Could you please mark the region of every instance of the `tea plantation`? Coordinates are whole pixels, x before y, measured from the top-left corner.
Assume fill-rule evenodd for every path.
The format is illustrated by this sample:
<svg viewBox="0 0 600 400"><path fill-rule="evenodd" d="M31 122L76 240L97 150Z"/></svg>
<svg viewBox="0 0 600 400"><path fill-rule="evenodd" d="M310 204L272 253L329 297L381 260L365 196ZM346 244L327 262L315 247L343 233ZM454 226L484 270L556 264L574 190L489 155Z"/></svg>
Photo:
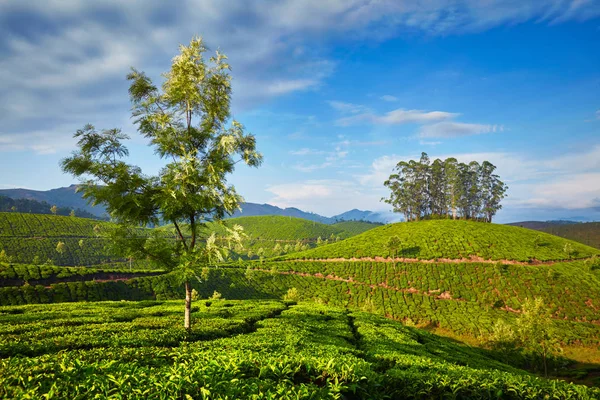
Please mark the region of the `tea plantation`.
<svg viewBox="0 0 600 400"><path fill-rule="evenodd" d="M98 398L160 399L175 398L222 399L245 398L261 399L336 398L401 398L538 399L542 398L591 399L600 397L600 389L539 378L499 362L480 350L370 314L315 304L293 304L276 301L244 301L217 300L197 302L193 314L198 323L189 334L180 327L181 301L114 302L79 305L42 305L0 308L0 398L64 398L75 399Z"/></svg>
<svg viewBox="0 0 600 400"><path fill-rule="evenodd" d="M106 240L98 236L93 227L101 227L109 223L83 218L37 214L15 213L8 213L0 212L0 248L16 263L49 263L61 266L71 266L90 265L122 261L121 257L116 257L105 250ZM65 244L61 252L57 251L58 242Z"/></svg>
<svg viewBox="0 0 600 400"><path fill-rule="evenodd" d="M0 398L80 398L120 396L124 398L359 398L539 398L599 398L598 389L538 378L514 367L522 365L487 350L470 347L433 335L437 332L483 344L499 319L515 327L526 299L543 297L559 342L566 350L596 354L600 345L600 273L596 249L553 236L521 228L466 221L424 221L381 226L354 236L300 252L255 260L234 259L207 269L201 279L191 282L200 300L194 302L194 324L191 333L182 329L183 289L172 274L143 268L143 261L131 272L123 264L86 267L19 264L13 247L4 247L13 262L0 262ZM26 241L45 232L50 241L97 237L93 225L77 218L4 214L2 239L9 238ZM278 216L274 221L283 240L265 234L265 242L276 243L322 233L320 224ZM255 236L244 244L261 243L259 217L239 218ZM600 368L592 366L587 372L577 372L589 385ZM292 290L299 305L280 301ZM388 245L390 236L399 238L397 249ZM226 300L208 300L216 291ZM110 256L104 246L98 253Z"/></svg>

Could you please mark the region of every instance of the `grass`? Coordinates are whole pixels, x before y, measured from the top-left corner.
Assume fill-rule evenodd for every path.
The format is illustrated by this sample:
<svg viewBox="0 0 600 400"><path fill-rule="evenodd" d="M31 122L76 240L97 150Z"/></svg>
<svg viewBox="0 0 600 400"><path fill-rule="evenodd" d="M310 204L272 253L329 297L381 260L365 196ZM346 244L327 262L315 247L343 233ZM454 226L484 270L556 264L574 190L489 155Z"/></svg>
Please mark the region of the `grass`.
<svg viewBox="0 0 600 400"><path fill-rule="evenodd" d="M548 396L564 399L590 399L600 396L600 389L540 378L497 361L483 351L373 315L311 304L301 304L289 307L278 301L265 302L218 300L207 307L200 302L195 313L196 335L173 335L181 330L173 318L183 302L97 303L78 310L58 309L53 305L1 308L2 333L0 369L3 384L0 388L0 398L104 398L118 396L126 398L284 398L475 398L539 399ZM98 316L99 322L89 318L92 313ZM35 332L42 330L49 332L46 336ZM9 320L12 330L6 332Z"/></svg>

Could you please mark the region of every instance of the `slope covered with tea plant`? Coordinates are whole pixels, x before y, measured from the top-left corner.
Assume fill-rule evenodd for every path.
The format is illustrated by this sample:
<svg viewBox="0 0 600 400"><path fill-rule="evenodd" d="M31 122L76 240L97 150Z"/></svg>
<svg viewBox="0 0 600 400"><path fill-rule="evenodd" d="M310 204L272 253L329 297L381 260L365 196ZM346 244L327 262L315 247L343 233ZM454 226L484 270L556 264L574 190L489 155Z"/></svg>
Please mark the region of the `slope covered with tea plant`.
<svg viewBox="0 0 600 400"><path fill-rule="evenodd" d="M196 303L193 314L196 323L189 334L180 325L181 302L135 302L101 303L67 306L49 305L0 308L0 374L4 383L0 388L0 398L85 398L119 396L132 399L153 398L385 398L477 398L536 399L550 396L563 399L590 399L600 396L599 389L539 378L497 361L484 352L374 315L312 304L295 305L278 301L243 301L218 300Z"/></svg>
<svg viewBox="0 0 600 400"><path fill-rule="evenodd" d="M251 259L267 258L300 251L326 244L336 242L381 225L371 223L351 221L329 225L296 217L269 215L271 216L256 216L229 218L223 221L223 225L232 228L235 224L243 227L246 236L242 242L242 248L232 249L231 256L232 260L242 259L246 260ZM225 229L221 224L213 223L207 223L206 228L207 232L214 232L221 235L225 235ZM169 232L175 237L173 225L167 225L159 228L165 232ZM183 227L184 234L187 231Z"/></svg>
<svg viewBox="0 0 600 400"><path fill-rule="evenodd" d="M44 263L48 261L54 264L68 266L98 264L122 260L105 249L107 241L97 235L93 228L97 226L101 227L109 223L83 218L36 214L16 213L0 213L0 247L15 263ZM59 242L64 244L59 246Z"/></svg>
<svg viewBox="0 0 600 400"><path fill-rule="evenodd" d="M586 258L599 253L597 249L575 242L548 234L518 227L480 222L445 220L426 221L390 224L373 229L343 241L296 254L288 255L287 258L293 259L304 258L309 259L379 257L390 257L394 256L427 260L442 259L462 259L477 257L487 260L512 260L525 262L537 260L543 261L576 258ZM390 248L389 241L391 237L398 237L398 244Z"/></svg>
<svg viewBox="0 0 600 400"><path fill-rule="evenodd" d="M305 240L316 241L320 236L322 240L339 237L341 239L349 237L364 230L355 227L351 223L346 229L343 223L330 225L295 217L270 215L268 216L254 216L230 218L222 221L224 225L230 227L237 225L244 227L244 232L250 239L261 240L269 240L288 241ZM218 223L207 223L207 229L219 233L223 233L223 229ZM172 227L168 225L160 229L168 229ZM367 224L375 228L378 225L372 224Z"/></svg>
<svg viewBox="0 0 600 400"><path fill-rule="evenodd" d="M330 226L340 228L347 232L352 236L362 233L380 226L385 225L382 223L373 222L365 221L357 221L351 220L353 221L343 221L335 223Z"/></svg>
<svg viewBox="0 0 600 400"><path fill-rule="evenodd" d="M550 224L534 229L554 235L572 240L600 249L600 222L588 222L584 223L556 224Z"/></svg>

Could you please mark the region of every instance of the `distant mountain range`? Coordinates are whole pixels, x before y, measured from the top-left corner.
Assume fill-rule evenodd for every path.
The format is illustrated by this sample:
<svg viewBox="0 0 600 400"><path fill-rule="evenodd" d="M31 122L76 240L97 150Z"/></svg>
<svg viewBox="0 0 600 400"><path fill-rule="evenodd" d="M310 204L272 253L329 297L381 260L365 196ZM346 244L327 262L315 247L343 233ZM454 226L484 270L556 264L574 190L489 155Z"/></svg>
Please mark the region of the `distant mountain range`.
<svg viewBox="0 0 600 400"><path fill-rule="evenodd" d="M365 211L356 209L351 210L331 217L327 217L314 213L303 211L297 208L282 208L268 204L260 204L247 202L241 205L242 211L236 211L232 217L249 216L275 215L296 217L323 223L330 224L340 221L360 220L383 223L396 222L401 219L398 214L382 212ZM84 210L100 218L106 218L107 216L104 208L100 206L92 206L85 200L81 197L81 193L76 193L77 185L71 185L71 186L42 191L26 189L4 189L0 190L0 196L4 196L16 199L27 199L34 200L72 209L79 209Z"/></svg>

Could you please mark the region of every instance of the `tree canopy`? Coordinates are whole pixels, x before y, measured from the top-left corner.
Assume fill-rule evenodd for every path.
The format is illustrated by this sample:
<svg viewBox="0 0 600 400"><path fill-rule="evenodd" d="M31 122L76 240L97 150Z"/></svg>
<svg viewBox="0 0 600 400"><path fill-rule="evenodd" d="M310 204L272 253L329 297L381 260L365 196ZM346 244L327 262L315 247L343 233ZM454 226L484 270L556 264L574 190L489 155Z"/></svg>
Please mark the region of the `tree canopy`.
<svg viewBox="0 0 600 400"><path fill-rule="evenodd" d="M432 162L426 153L422 153L419 161L412 160L399 162L390 176L383 184L391 190L390 197L382 200L392 205L394 212L403 213L407 221L419 220L427 218L456 218L480 220L490 222L498 210L502 209L501 201L505 196L507 187L494 172L496 167L486 160L481 164L475 161L466 164L460 163L454 158L443 160L437 159Z"/></svg>
<svg viewBox="0 0 600 400"><path fill-rule="evenodd" d="M149 140L149 144L165 164L157 175L145 175L138 166L129 164L124 159L130 154L123 141L130 138L119 129L97 130L91 125L87 125L73 136L78 139L78 150L61 162L64 171L85 179L80 187L84 196L95 204L103 204L113 220L121 225L112 235L122 255L148 258L175 272L186 286L186 302L185 327L190 328L191 288L189 281L196 276L198 270L221 258L227 249L218 247L218 240L205 227L205 222L220 219L235 211L242 199L233 186L227 184L227 177L239 161L255 168L261 164L262 156L256 150L255 136L246 133L242 124L230 118L231 84L230 67L225 56L218 51L207 61L204 57L206 49L201 38L194 37L188 46L180 45L180 54L173 58L170 70L163 75L164 81L161 88L157 87L146 74L135 69L126 77L130 82L129 94L132 104L132 114L139 133ZM175 228L177 240L170 240L155 234L138 235L136 227L159 223L161 221L172 222ZM240 236L240 231L236 227L228 232L237 240ZM189 228L189 235L183 233L182 224Z"/></svg>

